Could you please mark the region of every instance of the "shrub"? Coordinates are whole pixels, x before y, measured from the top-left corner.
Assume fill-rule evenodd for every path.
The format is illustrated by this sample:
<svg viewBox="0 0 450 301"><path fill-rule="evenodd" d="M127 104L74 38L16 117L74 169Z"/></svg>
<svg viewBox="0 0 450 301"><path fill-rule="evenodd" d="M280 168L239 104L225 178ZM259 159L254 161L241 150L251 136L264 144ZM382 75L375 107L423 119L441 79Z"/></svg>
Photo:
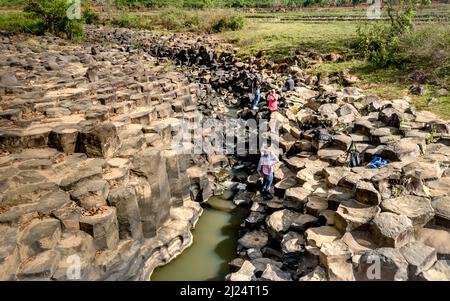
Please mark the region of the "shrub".
<svg viewBox="0 0 450 301"><path fill-rule="evenodd" d="M100 19L98 15L87 2L83 7L83 18L86 24L96 24L98 23Z"/></svg>
<svg viewBox="0 0 450 301"><path fill-rule="evenodd" d="M229 31L236 31L242 29L244 26L244 18L240 16L225 16L221 18L212 26L212 32L216 33L220 32Z"/></svg>
<svg viewBox="0 0 450 301"><path fill-rule="evenodd" d="M392 34L392 30L390 26L386 24L378 24L380 23L370 24L366 23L357 27L357 37L354 42L353 46L356 50L356 51L369 60L369 61L378 66L384 66L394 64L397 62L396 57L398 46L398 37L393 35Z"/></svg>
<svg viewBox="0 0 450 301"><path fill-rule="evenodd" d="M65 0L26 0L26 5L23 11L31 13L34 17L42 19L45 28L52 33L62 34L71 39L80 38L83 34L83 25L81 19L69 19L67 14L71 7L72 3Z"/></svg>
<svg viewBox="0 0 450 301"><path fill-rule="evenodd" d="M423 25L410 32L406 33L399 38L399 56L404 60L417 66L423 66L424 68L435 69L435 71L445 71L441 69L448 67L450 64L450 29L447 25L439 24L434 24L432 25Z"/></svg>
<svg viewBox="0 0 450 301"><path fill-rule="evenodd" d="M149 30L153 28L151 20L142 15L139 15L125 12L121 12L120 14L114 16L111 21L111 24L115 26L129 28L147 29Z"/></svg>

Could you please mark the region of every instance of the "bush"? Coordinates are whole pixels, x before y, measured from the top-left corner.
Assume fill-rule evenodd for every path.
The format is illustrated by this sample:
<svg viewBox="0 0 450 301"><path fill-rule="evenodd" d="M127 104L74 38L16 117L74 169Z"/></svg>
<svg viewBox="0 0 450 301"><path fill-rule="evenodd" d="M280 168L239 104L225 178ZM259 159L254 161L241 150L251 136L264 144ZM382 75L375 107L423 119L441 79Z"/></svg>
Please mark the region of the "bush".
<svg viewBox="0 0 450 301"><path fill-rule="evenodd" d="M244 26L244 18L240 16L227 16L220 18L212 27L212 32L217 33L227 31L236 31L242 29Z"/></svg>
<svg viewBox="0 0 450 301"><path fill-rule="evenodd" d="M392 34L392 28L387 24L378 24L380 23L370 24L366 23L357 27L357 37L354 42L353 46L357 52L366 58L372 63L378 66L385 66L397 63L397 59L396 55L398 48L398 37L393 35Z"/></svg>
<svg viewBox="0 0 450 301"><path fill-rule="evenodd" d="M83 34L83 24L81 19L69 19L67 14L71 7L72 3L65 0L26 0L26 5L23 11L30 13L36 18L41 18L46 29L52 33L65 35L67 38L74 39L80 38Z"/></svg>
<svg viewBox="0 0 450 301"><path fill-rule="evenodd" d="M99 16L98 15L87 2L83 7L83 18L86 24L97 24L100 20Z"/></svg>
<svg viewBox="0 0 450 301"><path fill-rule="evenodd" d="M153 29L152 23L150 19L144 16L125 12L121 12L121 13L113 17L111 21L111 24L115 26L129 28L146 29L150 30Z"/></svg>
<svg viewBox="0 0 450 301"><path fill-rule="evenodd" d="M420 66L426 69L434 69L435 73L439 73L440 70L444 74L445 70L449 71L450 61L450 29L448 26L441 24L436 24L432 25L423 25L410 32L406 33L399 38L398 48L399 55L403 60L416 66Z"/></svg>

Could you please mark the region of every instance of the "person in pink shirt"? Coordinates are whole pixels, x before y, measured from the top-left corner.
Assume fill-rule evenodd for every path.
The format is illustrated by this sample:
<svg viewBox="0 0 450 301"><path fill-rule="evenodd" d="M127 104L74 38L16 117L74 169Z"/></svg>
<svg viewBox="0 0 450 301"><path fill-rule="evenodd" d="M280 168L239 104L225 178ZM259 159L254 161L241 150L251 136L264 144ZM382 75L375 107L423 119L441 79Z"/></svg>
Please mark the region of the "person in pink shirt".
<svg viewBox="0 0 450 301"><path fill-rule="evenodd" d="M267 96L267 105L270 112L270 116L271 116L273 112L277 111L278 107L278 96L276 95L274 90L270 90Z"/></svg>

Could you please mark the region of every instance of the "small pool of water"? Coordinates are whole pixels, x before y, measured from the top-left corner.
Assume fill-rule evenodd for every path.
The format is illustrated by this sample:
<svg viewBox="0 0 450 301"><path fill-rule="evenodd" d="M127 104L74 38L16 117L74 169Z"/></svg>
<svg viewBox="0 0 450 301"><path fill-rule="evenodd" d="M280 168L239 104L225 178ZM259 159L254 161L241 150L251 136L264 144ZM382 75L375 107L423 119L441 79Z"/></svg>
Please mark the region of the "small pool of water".
<svg viewBox="0 0 450 301"><path fill-rule="evenodd" d="M224 280L224 278L229 272L229 268L228 263L236 257L236 253L239 225L247 214L246 210L235 206L231 201L223 199L219 197L211 197L208 201L209 206L205 207L202 215L193 231L194 240L192 246L184 251L181 255L165 266L156 269L151 277L151 281L183 281Z"/></svg>

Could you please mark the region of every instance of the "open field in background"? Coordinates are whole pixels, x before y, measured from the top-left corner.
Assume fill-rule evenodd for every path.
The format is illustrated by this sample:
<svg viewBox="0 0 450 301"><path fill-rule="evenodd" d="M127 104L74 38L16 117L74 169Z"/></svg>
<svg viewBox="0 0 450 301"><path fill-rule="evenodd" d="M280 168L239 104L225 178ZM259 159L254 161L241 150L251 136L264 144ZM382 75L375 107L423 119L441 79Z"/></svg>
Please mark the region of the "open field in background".
<svg viewBox="0 0 450 301"><path fill-rule="evenodd" d="M369 93L390 99L407 95L412 98L417 108L430 110L450 120L450 96L441 96L430 102L435 90L444 87L450 91L450 72L433 74L434 70L424 70L436 78L438 85L427 85L427 93L423 96L415 96L407 93L412 83L407 78L413 71L422 70L423 66L419 63L400 68L374 68L365 61L357 57L351 48L351 44L356 35L359 20L346 21L338 20L308 21L301 18L317 17L364 17L366 13L365 7L349 8L345 7L321 8L313 8L284 12L273 12L268 10L252 9L239 10L227 9L193 10L141 10L125 13L121 10L97 7L96 9L107 24L114 26L149 29L160 32L175 31L208 32L209 28L207 24L223 15L240 15L246 17L245 25L241 30L218 33L216 37L237 47L237 56L245 59L262 51L267 60L278 61L290 60L296 51L312 51L320 53L336 52L345 55L346 61L333 63L327 62L306 71L313 73L330 74L348 69L362 80L356 85ZM11 30L18 27L23 32L28 32L34 24L21 13L0 13L0 30ZM440 22L417 22L416 27L426 29L433 33L434 27L447 27L447 33L442 42L445 50L449 50L450 40L450 21ZM435 5L418 11L419 16L436 15L450 17L450 5ZM0 7L6 4L19 3L21 0L0 0ZM288 18L300 18L298 21ZM450 70L449 66L443 71Z"/></svg>

